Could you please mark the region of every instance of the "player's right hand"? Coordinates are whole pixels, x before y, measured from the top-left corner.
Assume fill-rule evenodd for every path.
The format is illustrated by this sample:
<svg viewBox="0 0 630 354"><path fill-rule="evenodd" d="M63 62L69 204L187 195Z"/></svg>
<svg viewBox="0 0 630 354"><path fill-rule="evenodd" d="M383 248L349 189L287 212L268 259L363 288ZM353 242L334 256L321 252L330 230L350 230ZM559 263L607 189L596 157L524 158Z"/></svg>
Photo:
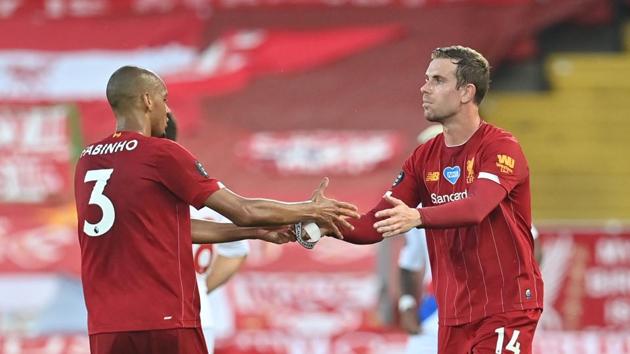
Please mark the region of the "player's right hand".
<svg viewBox="0 0 630 354"><path fill-rule="evenodd" d="M339 201L325 197L324 192L329 183L329 179L324 177L317 188L312 195L311 200L316 209L316 213L313 218L321 228L322 227L332 230L332 233L338 238L344 238L338 226L342 226L351 230L355 228L345 219L350 218L359 218L358 208L354 205L349 203Z"/></svg>
<svg viewBox="0 0 630 354"><path fill-rule="evenodd" d="M259 239L268 242L278 244L282 244L296 241L296 236L294 232L292 227L288 227L284 227L265 229L261 229L260 232Z"/></svg>

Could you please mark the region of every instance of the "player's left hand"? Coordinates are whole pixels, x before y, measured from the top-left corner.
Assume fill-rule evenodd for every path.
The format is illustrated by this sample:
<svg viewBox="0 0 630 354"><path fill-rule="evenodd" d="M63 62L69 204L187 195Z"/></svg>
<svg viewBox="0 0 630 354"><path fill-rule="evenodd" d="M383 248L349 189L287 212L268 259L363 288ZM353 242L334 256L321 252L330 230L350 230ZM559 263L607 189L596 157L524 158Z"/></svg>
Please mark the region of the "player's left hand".
<svg viewBox="0 0 630 354"><path fill-rule="evenodd" d="M259 239L268 242L278 244L282 244L290 242L296 242L296 236L293 231L292 227L280 227L282 228L261 229L260 232Z"/></svg>
<svg viewBox="0 0 630 354"><path fill-rule="evenodd" d="M384 199L391 203L395 207L379 211L374 215L378 218L386 218L377 222L373 225L377 232L382 234L384 238L390 237L404 233L417 226L421 225L421 219L419 211L415 208L410 208L402 201L388 194L384 195Z"/></svg>

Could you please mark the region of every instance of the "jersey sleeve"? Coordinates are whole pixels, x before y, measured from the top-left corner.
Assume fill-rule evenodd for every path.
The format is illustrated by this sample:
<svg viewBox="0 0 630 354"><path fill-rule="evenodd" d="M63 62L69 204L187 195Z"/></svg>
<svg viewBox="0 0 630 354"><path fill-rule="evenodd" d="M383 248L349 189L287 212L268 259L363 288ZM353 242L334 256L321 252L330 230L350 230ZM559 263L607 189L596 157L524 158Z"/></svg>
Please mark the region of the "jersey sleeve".
<svg viewBox="0 0 630 354"><path fill-rule="evenodd" d="M529 174L529 169L527 161L519 144L513 136L501 137L491 142L483 151L480 158L478 179L487 179L495 182L502 186L508 194L515 187L527 178Z"/></svg>
<svg viewBox="0 0 630 354"><path fill-rule="evenodd" d="M209 177L203 166L193 155L180 145L171 141L165 140L158 148L156 165L160 182L164 184L172 193L187 203L198 209L203 206L204 202L210 195L224 186L217 180Z"/></svg>
<svg viewBox="0 0 630 354"><path fill-rule="evenodd" d="M421 180L418 176L418 169L415 163L415 153L407 159L403 165L402 170L394 182L390 190L391 194L396 198L401 200L410 207L415 208L420 204L420 182Z"/></svg>
<svg viewBox="0 0 630 354"><path fill-rule="evenodd" d="M507 193L503 187L496 183L487 179L479 179L472 184L469 190L468 197L463 199L435 206L423 207L418 209L421 216L423 227L430 228L453 228L479 224L505 197Z"/></svg>
<svg viewBox="0 0 630 354"><path fill-rule="evenodd" d="M380 235L372 225L381 219L375 218L375 213L382 210L394 207L384 199L380 199L379 203L371 210L361 216L358 220L352 219L347 220L356 228L353 230L345 230L343 233L344 237L344 241L356 244L367 244L379 242L384 238ZM395 197L403 201L409 206L415 208L420 202L418 180L414 163L415 153L404 163L403 168L394 181L393 185L387 193L391 193Z"/></svg>

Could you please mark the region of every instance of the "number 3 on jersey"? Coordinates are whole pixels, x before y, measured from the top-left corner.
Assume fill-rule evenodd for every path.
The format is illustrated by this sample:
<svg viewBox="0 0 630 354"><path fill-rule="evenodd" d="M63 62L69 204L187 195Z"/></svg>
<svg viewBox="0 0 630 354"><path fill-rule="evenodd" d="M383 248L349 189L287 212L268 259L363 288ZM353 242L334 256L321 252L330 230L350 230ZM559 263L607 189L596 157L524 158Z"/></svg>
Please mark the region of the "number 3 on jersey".
<svg viewBox="0 0 630 354"><path fill-rule="evenodd" d="M87 171L84 180L85 183L95 181L96 182L92 190L88 204L98 205L102 212L102 217L100 221L95 224L92 224L87 221L84 221L83 230L86 235L94 237L102 236L112 228L115 218L115 212L114 207L110 199L103 194L105 187L113 172L113 169L101 169L97 170L91 170Z"/></svg>

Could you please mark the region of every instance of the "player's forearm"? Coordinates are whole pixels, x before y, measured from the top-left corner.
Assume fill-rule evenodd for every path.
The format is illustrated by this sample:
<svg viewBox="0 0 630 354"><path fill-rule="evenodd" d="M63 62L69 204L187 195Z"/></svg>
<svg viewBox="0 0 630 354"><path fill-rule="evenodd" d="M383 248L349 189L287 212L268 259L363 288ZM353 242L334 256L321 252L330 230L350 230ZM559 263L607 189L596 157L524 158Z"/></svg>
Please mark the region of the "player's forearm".
<svg viewBox="0 0 630 354"><path fill-rule="evenodd" d="M258 239L263 231L261 229L253 227L240 227L230 223L219 223L203 220L191 220L191 224L192 242L197 244L218 243L236 241L247 239Z"/></svg>
<svg viewBox="0 0 630 354"><path fill-rule="evenodd" d="M312 202L308 201L292 203L283 202L265 199L247 199L242 206L242 212L236 218L235 223L241 226L275 226L293 224L301 221L314 219L316 214L315 209Z"/></svg>
<svg viewBox="0 0 630 354"><path fill-rule="evenodd" d="M409 270L404 268L400 268L400 297L398 303L398 308L400 316L400 323L402 328L411 334L417 334L421 329L417 314L418 304L418 300L421 299L421 289L418 285L420 279L422 279L423 273Z"/></svg>
<svg viewBox="0 0 630 354"><path fill-rule="evenodd" d="M382 210L392 207L386 201L382 200L371 211L363 215L357 220L351 220L350 223L355 227L354 230L343 230L344 241L355 244L371 244L379 242L383 240L382 234L378 233L374 227L373 224L379 220L375 217L375 213Z"/></svg>
<svg viewBox="0 0 630 354"><path fill-rule="evenodd" d="M372 214L368 213L369 214L362 215L360 219L355 221L351 221L351 224L354 226L354 230L343 229L343 240L350 243L357 244L371 244L376 243L382 241L383 237L374 229L373 225L376 220Z"/></svg>
<svg viewBox="0 0 630 354"><path fill-rule="evenodd" d="M468 198L437 206L418 208L421 218L422 226L428 228L449 228L476 225L486 218L492 210L496 208L506 195L506 191L499 185L494 182L487 180L479 180L475 186L470 191Z"/></svg>
<svg viewBox="0 0 630 354"><path fill-rule="evenodd" d="M422 272L412 271L404 268L400 268L400 291L401 295L411 295L415 299L419 299L421 290L419 287L419 281L424 273Z"/></svg>
<svg viewBox="0 0 630 354"><path fill-rule="evenodd" d="M292 224L304 220L316 219L318 209L313 201L305 201L292 203L260 198L248 198L240 196L234 193L227 188L223 188L209 196L204 204L208 207L217 211L229 219L235 224L239 226L258 226L262 227L267 226L278 226Z"/></svg>
<svg viewBox="0 0 630 354"><path fill-rule="evenodd" d="M225 283L240 269L246 258L246 256L233 257L229 257L218 255L212 259L213 260L206 278L207 291L209 293Z"/></svg>

